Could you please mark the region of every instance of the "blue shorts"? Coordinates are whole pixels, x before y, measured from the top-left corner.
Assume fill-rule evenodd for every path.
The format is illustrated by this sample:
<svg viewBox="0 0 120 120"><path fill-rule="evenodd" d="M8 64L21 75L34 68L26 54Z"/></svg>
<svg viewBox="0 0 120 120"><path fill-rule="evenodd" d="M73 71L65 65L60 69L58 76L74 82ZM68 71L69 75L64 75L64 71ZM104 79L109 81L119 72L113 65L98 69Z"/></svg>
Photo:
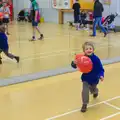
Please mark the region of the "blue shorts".
<svg viewBox="0 0 120 120"><path fill-rule="evenodd" d="M32 22L32 26L38 26L38 22L37 22L33 20Z"/></svg>

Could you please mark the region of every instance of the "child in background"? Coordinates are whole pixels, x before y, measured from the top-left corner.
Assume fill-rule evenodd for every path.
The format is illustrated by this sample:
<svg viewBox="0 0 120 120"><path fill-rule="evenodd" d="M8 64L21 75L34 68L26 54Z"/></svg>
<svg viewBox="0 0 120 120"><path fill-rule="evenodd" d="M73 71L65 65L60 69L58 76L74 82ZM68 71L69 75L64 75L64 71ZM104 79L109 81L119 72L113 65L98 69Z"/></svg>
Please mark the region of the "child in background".
<svg viewBox="0 0 120 120"><path fill-rule="evenodd" d="M5 29L4 25L1 25L0 28L0 64L2 64L2 61L1 52L4 52L6 56L7 56L12 59L16 59L17 63L19 63L19 57L17 56L15 56L10 53L9 52L8 38L7 37L5 33Z"/></svg>
<svg viewBox="0 0 120 120"><path fill-rule="evenodd" d="M90 91L92 95L93 93L93 97L96 98L98 95L98 90L97 85L99 84L99 80L103 81L104 79L104 69L100 60L94 53L94 46L92 42L85 42L83 46L83 51L87 57L88 56L90 58L93 64L93 68L91 72L87 73L83 73L81 77L83 83L82 96L82 100L83 104L81 110L81 112L86 112L88 103L89 103L89 91ZM71 65L72 65L73 68L77 68L76 63L76 61L73 61Z"/></svg>
<svg viewBox="0 0 120 120"><path fill-rule="evenodd" d="M3 5L2 4L2 0L0 0L0 7L1 9Z"/></svg>
<svg viewBox="0 0 120 120"><path fill-rule="evenodd" d="M8 28L9 19L10 11L8 6L6 2L4 2L3 5L3 7L1 8L3 12L4 16L3 17L3 22L5 26L7 35L9 35Z"/></svg>
<svg viewBox="0 0 120 120"><path fill-rule="evenodd" d="M33 41L36 40L35 34L35 30L37 30L40 35L39 41L40 40L44 39L43 38L43 33L42 35L38 26L39 21L38 18L40 14L39 11L39 6L37 2L35 1L37 0L30 0L31 2L31 13L32 21L33 31L33 35L32 39Z"/></svg>
<svg viewBox="0 0 120 120"><path fill-rule="evenodd" d="M81 7L79 3L79 0L76 0L75 3L74 2L72 9L73 7L74 13L74 21L76 28L76 30L79 30L79 26L80 16L80 9Z"/></svg>
<svg viewBox="0 0 120 120"><path fill-rule="evenodd" d="M0 12L3 13L2 8L3 4L2 6L2 0L0 0ZM3 23L3 16L0 16L0 25L4 24Z"/></svg>
<svg viewBox="0 0 120 120"><path fill-rule="evenodd" d="M13 5L12 0L9 0L7 6L9 7L10 13L10 21L14 20L13 19Z"/></svg>

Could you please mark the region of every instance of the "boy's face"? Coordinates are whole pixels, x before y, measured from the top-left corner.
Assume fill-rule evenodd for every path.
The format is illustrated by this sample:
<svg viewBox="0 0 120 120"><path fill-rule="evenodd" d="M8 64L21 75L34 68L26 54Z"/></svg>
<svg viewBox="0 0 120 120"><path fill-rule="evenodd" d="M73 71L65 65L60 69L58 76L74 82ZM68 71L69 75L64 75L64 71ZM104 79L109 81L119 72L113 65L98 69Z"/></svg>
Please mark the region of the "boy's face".
<svg viewBox="0 0 120 120"><path fill-rule="evenodd" d="M89 56L93 54L94 50L92 46L88 45L87 46L86 44L85 49L84 51L85 55Z"/></svg>

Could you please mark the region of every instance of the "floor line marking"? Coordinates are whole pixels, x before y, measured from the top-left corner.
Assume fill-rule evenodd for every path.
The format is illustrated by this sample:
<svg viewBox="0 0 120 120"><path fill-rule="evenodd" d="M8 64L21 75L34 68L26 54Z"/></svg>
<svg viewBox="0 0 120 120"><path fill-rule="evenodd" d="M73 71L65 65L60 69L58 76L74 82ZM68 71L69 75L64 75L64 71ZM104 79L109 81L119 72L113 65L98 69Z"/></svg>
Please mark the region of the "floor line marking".
<svg viewBox="0 0 120 120"><path fill-rule="evenodd" d="M120 112L118 112L116 113L111 115L103 118L99 120L106 120L110 118L114 117L118 115L120 115Z"/></svg>
<svg viewBox="0 0 120 120"><path fill-rule="evenodd" d="M54 120L54 119L62 117L76 112L80 111L80 108L67 112L63 113L64 114L57 115L50 118L45 119L47 120ZM104 104L102 103L108 102L113 100L118 99L120 98L120 96L116 96L116 97L103 101L100 102L95 104L89 105L88 108L93 107L97 105Z"/></svg>
<svg viewBox="0 0 120 120"><path fill-rule="evenodd" d="M105 102L103 103L109 106L118 110L120 110L120 108L107 102Z"/></svg>

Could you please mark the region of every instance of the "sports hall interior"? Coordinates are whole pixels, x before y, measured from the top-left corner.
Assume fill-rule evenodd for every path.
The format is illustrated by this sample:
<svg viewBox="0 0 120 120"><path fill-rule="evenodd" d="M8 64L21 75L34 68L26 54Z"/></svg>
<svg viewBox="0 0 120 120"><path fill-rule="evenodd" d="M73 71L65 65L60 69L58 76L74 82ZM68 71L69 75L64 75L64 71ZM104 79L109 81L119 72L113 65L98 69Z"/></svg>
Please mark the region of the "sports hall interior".
<svg viewBox="0 0 120 120"><path fill-rule="evenodd" d="M115 14L118 13L118 15L112 23L115 24L117 32L111 30L105 38L98 28L96 37L90 37L92 30L90 25L87 25L88 29L82 29L77 31L74 26L70 26L69 21L73 22L73 11L70 9L60 9L54 7L53 2L55 0L36 0L39 4L41 13L41 22L39 25L41 32L45 35L43 40L30 41L32 34L32 27L31 22L22 21L18 21L17 19L19 12L23 9L28 8L30 4L30 0L13 0L13 20L9 24L9 29L10 35L8 36L8 40L10 48L10 52L20 56L20 63L17 64L16 61L12 60L8 58L2 52L2 59L3 63L0 67L0 114L1 112L0 119L3 120L120 120L120 28L120 0L111 0L111 2L103 2L104 9L103 16L106 17L111 14ZM105 77L104 81L100 83L98 87L100 91L99 97L95 101L91 95L87 113L81 113L80 111L82 103L81 99L82 83L80 78L81 72L72 68L71 65L71 61L75 59L75 54L83 53L82 46L86 41L92 41L95 46L95 54L99 56L104 66L105 72ZM89 12L89 9L85 8L85 11ZM36 32L37 38L40 35ZM83 2L85 0L80 0Z"/></svg>

